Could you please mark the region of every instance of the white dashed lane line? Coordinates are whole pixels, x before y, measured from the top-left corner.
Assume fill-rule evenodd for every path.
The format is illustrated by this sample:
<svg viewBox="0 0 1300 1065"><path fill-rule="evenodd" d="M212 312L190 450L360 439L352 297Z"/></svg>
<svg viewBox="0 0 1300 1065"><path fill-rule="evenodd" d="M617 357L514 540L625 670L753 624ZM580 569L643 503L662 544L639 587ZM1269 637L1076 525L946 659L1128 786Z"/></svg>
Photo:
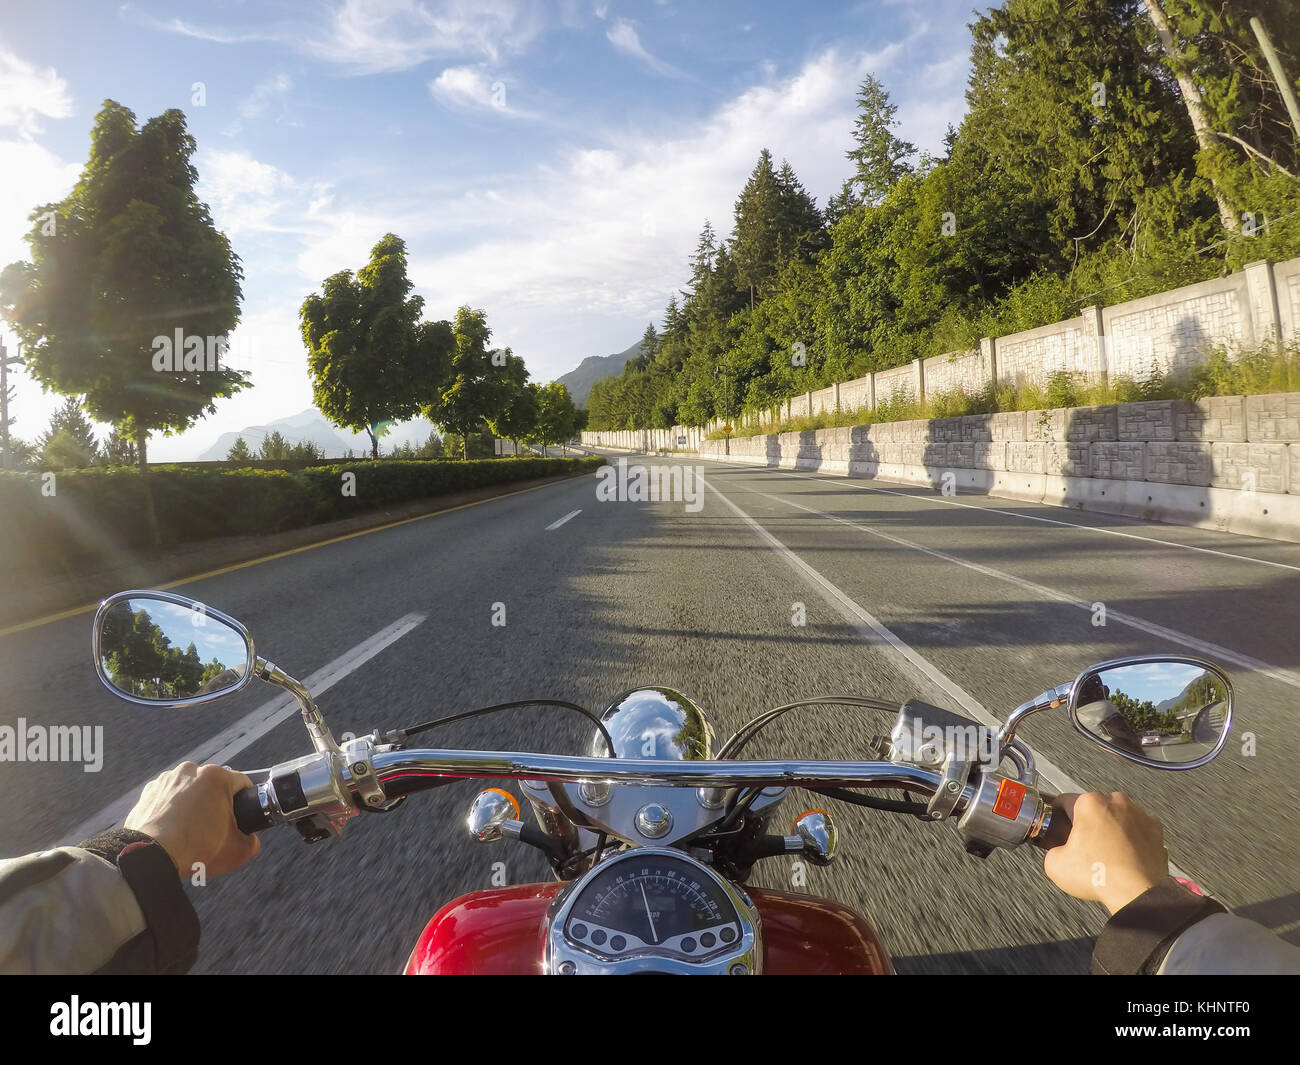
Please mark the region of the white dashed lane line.
<svg viewBox="0 0 1300 1065"><path fill-rule="evenodd" d="M582 508L580 508L572 511L546 527L546 531L551 531L560 527L580 513Z"/></svg>

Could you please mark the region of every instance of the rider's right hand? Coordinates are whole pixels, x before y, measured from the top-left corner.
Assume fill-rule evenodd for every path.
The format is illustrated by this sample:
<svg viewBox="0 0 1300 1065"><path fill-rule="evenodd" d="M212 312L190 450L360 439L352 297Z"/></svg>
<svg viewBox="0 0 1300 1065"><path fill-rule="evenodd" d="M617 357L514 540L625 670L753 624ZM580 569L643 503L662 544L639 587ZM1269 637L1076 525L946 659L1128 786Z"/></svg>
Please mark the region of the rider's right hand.
<svg viewBox="0 0 1300 1065"><path fill-rule="evenodd" d="M191 876L200 862L206 876L218 876L237 869L259 852L260 842L257 837L241 832L236 824L233 809L233 796L253 783L243 774L211 763L200 767L192 762L184 762L147 783L139 801L127 817L124 827L144 833L159 843L171 858L182 878Z"/></svg>
<svg viewBox="0 0 1300 1065"><path fill-rule="evenodd" d="M1073 825L1066 843L1045 853L1044 872L1060 888L1074 897L1101 902L1113 914L1168 876L1168 855L1164 847L1162 824L1120 792L1108 795L1093 793L1059 795L1054 802L1068 813Z"/></svg>

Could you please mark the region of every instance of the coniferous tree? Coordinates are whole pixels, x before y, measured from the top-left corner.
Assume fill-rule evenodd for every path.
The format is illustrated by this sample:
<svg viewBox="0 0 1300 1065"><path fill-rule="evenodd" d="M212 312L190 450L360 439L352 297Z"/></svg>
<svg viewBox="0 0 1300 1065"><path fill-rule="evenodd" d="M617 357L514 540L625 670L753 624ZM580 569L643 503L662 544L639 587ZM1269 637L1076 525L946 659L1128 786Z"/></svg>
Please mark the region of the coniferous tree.
<svg viewBox="0 0 1300 1065"><path fill-rule="evenodd" d="M773 166L771 153L764 148L734 207L735 225L729 248L739 282L748 292L749 305L753 308L757 291L765 286L776 270L781 251L782 190Z"/></svg>
<svg viewBox="0 0 1300 1065"><path fill-rule="evenodd" d="M53 414L47 431L38 441L38 446L43 452L56 437L63 435L67 438L61 445L64 453L68 455L76 454L85 456L86 460L82 465L89 465L99 457L99 447L91 422L87 417L77 397L68 397L60 408Z"/></svg>
<svg viewBox="0 0 1300 1065"><path fill-rule="evenodd" d="M853 203L880 204L893 185L911 169L908 161L917 153L913 144L900 138L894 131L898 124L896 117L897 106L891 102L888 92L873 75L868 75L860 85L857 98L858 113L854 129L855 146L846 154L856 170L844 189Z"/></svg>

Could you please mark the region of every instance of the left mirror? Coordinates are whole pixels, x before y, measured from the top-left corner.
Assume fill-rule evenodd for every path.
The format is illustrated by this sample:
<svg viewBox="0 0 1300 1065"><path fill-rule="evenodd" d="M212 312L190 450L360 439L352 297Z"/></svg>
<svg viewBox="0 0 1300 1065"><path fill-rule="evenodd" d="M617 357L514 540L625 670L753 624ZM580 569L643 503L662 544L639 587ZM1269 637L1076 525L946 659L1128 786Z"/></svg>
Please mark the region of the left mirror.
<svg viewBox="0 0 1300 1065"><path fill-rule="evenodd" d="M123 592L102 602L97 612L93 632L96 669L103 683L119 696L136 702L175 706L205 702L237 691L251 679L255 659L252 641L246 629L236 621L184 597L157 592Z"/></svg>

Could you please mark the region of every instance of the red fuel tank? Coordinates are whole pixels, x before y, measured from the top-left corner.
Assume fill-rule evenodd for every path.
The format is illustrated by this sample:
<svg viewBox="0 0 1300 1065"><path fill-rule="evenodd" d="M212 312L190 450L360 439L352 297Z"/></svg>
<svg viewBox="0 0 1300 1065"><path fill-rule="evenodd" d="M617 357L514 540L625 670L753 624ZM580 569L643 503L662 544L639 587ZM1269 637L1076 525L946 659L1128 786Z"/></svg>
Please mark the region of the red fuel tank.
<svg viewBox="0 0 1300 1065"><path fill-rule="evenodd" d="M475 892L450 901L437 912L424 929L404 968L406 975L541 974L546 911L557 893L566 885L561 883L538 883ZM765 974L886 974L894 972L889 956L871 924L853 910L826 899L781 891L748 889L761 917Z"/></svg>

